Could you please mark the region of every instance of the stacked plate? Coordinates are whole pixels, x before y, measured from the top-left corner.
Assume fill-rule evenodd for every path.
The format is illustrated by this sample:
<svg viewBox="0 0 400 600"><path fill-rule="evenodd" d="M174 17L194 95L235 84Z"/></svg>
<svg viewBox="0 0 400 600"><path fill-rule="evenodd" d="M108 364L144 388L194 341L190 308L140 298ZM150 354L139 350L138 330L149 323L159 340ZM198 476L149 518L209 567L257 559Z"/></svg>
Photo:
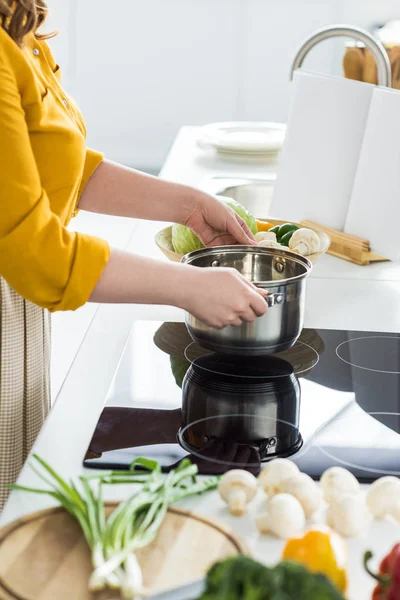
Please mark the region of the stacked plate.
<svg viewBox="0 0 400 600"><path fill-rule="evenodd" d="M260 122L226 122L207 125L201 128L198 139L198 144L202 149L207 149L211 148L222 154L255 156L276 155L281 149L284 141L286 130L286 125L278 123Z"/></svg>

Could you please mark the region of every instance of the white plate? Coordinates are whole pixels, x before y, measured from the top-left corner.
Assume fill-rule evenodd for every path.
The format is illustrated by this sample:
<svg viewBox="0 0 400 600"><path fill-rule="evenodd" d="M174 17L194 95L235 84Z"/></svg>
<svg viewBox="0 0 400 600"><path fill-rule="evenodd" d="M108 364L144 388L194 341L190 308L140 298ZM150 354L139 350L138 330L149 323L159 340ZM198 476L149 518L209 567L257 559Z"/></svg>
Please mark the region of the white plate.
<svg viewBox="0 0 400 600"><path fill-rule="evenodd" d="M197 143L202 147L211 147L220 152L236 154L253 154L257 155L274 154L281 150L285 136L286 130L286 125L278 123L260 122L227 122L207 125L201 128Z"/></svg>

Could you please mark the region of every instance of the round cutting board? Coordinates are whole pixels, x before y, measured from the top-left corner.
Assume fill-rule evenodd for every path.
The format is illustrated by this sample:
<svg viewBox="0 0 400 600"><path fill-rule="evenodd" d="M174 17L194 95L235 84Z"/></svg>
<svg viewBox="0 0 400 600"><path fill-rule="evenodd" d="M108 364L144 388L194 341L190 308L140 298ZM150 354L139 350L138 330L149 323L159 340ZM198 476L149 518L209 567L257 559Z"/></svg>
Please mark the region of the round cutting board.
<svg viewBox="0 0 400 600"><path fill-rule="evenodd" d="M16 521L0 531L0 600L90 600L94 598L104 600L118 599L119 595L108 591L94 597L87 589L91 568L90 553L80 529L75 520L60 507L33 514ZM191 582L202 577L213 563L228 556L248 553L245 544L222 526L208 519L177 508L170 508L154 543L136 553L142 568L145 586L152 592L162 591ZM108 504L108 508L111 512L117 504Z"/></svg>

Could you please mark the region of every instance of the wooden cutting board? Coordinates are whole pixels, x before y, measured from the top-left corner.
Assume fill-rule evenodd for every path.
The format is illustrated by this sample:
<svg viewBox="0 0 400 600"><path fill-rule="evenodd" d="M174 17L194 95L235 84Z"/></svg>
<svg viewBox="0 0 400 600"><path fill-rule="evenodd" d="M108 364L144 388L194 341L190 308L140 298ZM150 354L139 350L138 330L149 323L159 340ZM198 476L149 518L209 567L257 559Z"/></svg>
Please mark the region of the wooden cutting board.
<svg viewBox="0 0 400 600"><path fill-rule="evenodd" d="M89 550L76 521L60 508L35 513L14 522L0 531L0 600L101 600L117 600L120 596L108 591L94 596L87 589L91 566ZM145 586L152 592L161 591L199 579L213 563L228 556L249 553L243 542L219 524L208 519L177 508L170 508L157 537L153 544L136 553L143 572ZM108 504L108 508L111 512L117 504Z"/></svg>

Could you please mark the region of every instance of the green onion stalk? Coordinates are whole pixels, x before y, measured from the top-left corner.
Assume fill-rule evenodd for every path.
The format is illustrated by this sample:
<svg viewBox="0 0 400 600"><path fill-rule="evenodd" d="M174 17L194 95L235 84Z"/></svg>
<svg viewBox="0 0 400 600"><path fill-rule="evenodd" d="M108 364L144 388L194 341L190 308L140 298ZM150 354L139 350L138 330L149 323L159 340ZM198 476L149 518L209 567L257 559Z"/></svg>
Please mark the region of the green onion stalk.
<svg viewBox="0 0 400 600"><path fill-rule="evenodd" d="M91 551L93 571L89 581L89 590L98 591L108 588L118 590L124 600L136 600L146 595L142 574L135 552L153 542L168 510L169 506L188 496L199 494L217 488L218 478L213 477L198 479L198 468L185 458L176 469L171 471L165 477L158 462L143 458L139 458L134 461L128 471L113 471L96 475L80 476L78 486L61 478L51 466L38 456L34 455L35 464L31 464L32 469L49 488L43 489L13 485L13 489L32 493L49 495L59 502L78 522ZM103 498L104 485L135 484L134 493L107 517Z"/></svg>

